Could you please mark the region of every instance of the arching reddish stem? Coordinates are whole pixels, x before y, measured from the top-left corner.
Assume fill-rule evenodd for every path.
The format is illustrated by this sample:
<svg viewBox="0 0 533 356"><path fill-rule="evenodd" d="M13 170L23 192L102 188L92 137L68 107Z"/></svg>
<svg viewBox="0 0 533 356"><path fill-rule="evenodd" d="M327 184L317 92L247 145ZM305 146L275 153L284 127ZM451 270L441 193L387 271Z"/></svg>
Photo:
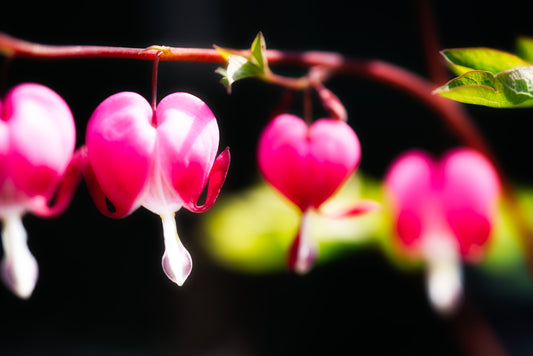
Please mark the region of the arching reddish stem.
<svg viewBox="0 0 533 356"><path fill-rule="evenodd" d="M393 64L378 60L370 60L345 57L337 53L331 52L303 51L305 52L267 50L267 61L272 65L280 64L301 66L309 68L319 66L327 68L331 73L342 73L362 76L388 84L408 93L435 111L454 131L466 144L482 152L494 160L489 148L482 136L470 121L467 115L460 104L451 101L432 94L435 87L431 82L414 73ZM157 46L146 48L138 48L99 46L58 46L38 44L18 39L0 32L0 53L8 57L25 57L41 59L85 58L89 57L108 58L126 58L146 60L154 60L154 68L158 59L162 61L177 61L223 63L226 61L216 49L165 47L164 52ZM272 80L281 85L288 85L294 88L304 89L311 84L305 80L298 80L287 84L275 75ZM249 54L248 50L242 50L243 55Z"/></svg>

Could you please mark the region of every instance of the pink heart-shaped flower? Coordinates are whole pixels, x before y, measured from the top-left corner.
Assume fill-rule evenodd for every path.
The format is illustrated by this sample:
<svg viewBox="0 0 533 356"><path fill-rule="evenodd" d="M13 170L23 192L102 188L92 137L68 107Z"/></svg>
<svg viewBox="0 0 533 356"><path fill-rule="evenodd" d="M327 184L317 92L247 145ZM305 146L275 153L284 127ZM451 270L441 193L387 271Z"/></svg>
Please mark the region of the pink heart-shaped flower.
<svg viewBox="0 0 533 356"><path fill-rule="evenodd" d="M7 94L3 103L0 103L0 217L3 226L2 237L4 252L2 263L2 277L6 285L19 297L28 298L32 293L36 283L38 274L37 262L27 247L27 236L21 220L23 215L28 211L45 216L55 215L64 210L68 204L78 181L80 167L77 160L72 159L75 146L75 124L69 107L59 95L47 87L33 83L25 83L12 88ZM54 206L48 205L55 194Z"/></svg>
<svg viewBox="0 0 533 356"><path fill-rule="evenodd" d="M258 163L260 171L267 181L304 212L309 208L317 208L332 195L355 170L360 162L360 145L357 137L353 130L345 122L335 119L319 119L309 126L301 119L292 115L285 114L275 117L264 130L259 141L258 154Z"/></svg>
<svg viewBox="0 0 533 356"><path fill-rule="evenodd" d="M0 201L3 209L9 206L24 206L24 210L31 210L32 199L36 198L49 199L53 193L59 181L72 157L75 146L75 127L73 118L68 106L59 95L47 87L33 83L25 83L12 88L6 96L0 116Z"/></svg>
<svg viewBox="0 0 533 356"><path fill-rule="evenodd" d="M393 204L396 220L397 233L401 243L409 250L416 251L420 248L421 240L432 234L453 235L460 253L465 257L477 259L489 237L494 218L496 206L500 191L499 181L496 171L487 159L477 152L470 149L457 149L449 152L439 161L435 161L425 153L417 151L407 153L398 158L388 171L385 183Z"/></svg>
<svg viewBox="0 0 533 356"><path fill-rule="evenodd" d="M169 278L181 285L189 274L192 264L189 254L181 244L175 230L174 213L183 206L192 211L199 212L207 210L214 202L224 181L229 164L229 153L227 149L217 157L219 138L218 126L214 115L205 103L195 96L185 93L175 93L163 98L154 112L148 102L138 94L130 92L122 92L109 97L97 107L89 121L86 140L87 164L84 174L95 203L105 215L122 218L141 206L163 217L166 250L163 260L163 267ZM197 202L208 180L209 182L206 200L202 206L197 206ZM111 202L115 210L109 211L106 200Z"/></svg>
<svg viewBox="0 0 533 356"><path fill-rule="evenodd" d="M462 296L462 275L460 265L460 257L473 262L481 258L490 236L494 220L500 189L497 173L488 160L477 152L470 149L458 149L448 152L440 161L436 161L422 151L411 151L401 156L393 163L386 176L385 187L390 199L399 245L405 253L423 258L427 263L427 287L430 300L440 313L449 313L455 310Z"/></svg>
<svg viewBox="0 0 533 356"><path fill-rule="evenodd" d="M309 232L310 209L318 209L343 183L356 169L360 161L360 146L357 136L348 124L337 119L319 119L309 126L301 118L288 114L276 116L267 126L260 137L258 149L258 163L260 171L266 180L302 211L300 226L288 252L288 267L299 273L306 273L312 266L318 254L318 246ZM377 204L365 202L343 212L331 215L339 218L361 214L376 209Z"/></svg>

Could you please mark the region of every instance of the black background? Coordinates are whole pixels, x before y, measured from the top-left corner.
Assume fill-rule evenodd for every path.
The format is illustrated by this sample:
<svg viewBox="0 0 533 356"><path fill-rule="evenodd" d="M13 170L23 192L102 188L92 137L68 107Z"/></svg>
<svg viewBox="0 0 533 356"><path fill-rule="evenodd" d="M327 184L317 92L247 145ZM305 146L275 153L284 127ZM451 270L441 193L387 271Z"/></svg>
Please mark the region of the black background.
<svg viewBox="0 0 533 356"><path fill-rule="evenodd" d="M316 269L302 278L290 274L248 275L227 270L214 263L201 246L197 227L203 217L182 210L177 216L179 232L194 258L195 267L184 287L179 288L166 279L159 264L163 250L159 217L141 209L124 220L111 220L99 214L82 184L68 212L53 220L42 220L29 215L25 219L31 249L39 262L40 276L34 295L27 301L16 299L6 288L0 288L0 355L300 355L304 354L405 355L468 355L464 344L480 329L478 316L491 328L511 356L533 354L533 301L511 293L494 293L496 282L466 270L467 310L457 318L445 320L434 313L425 297L423 274L398 272L379 251L366 250ZM297 50L327 50L364 58L380 58L425 76L427 72L416 1L214 1L124 1L80 0L68 2L3 2L0 7L0 31L32 41L53 44L93 44L141 47L157 44L176 46L247 48L259 30L264 33L269 48ZM460 143L435 114L404 93L361 78L337 77L327 83L346 105L351 123L361 140L363 155L360 170L379 179L392 159L403 150L417 146L437 153ZM254 151L258 135L285 91L254 80L238 82L229 97L213 72L218 65L199 63L160 63L159 98L174 91L188 91L202 98L218 117L221 134L221 147L231 146L232 163L223 192L236 192L258 180ZM78 125L78 146L84 143L85 124L97 104L116 91L131 90L150 97L151 61L112 59L41 60L17 59L10 66L6 82L8 87L24 81L37 81L54 89L69 103ZM496 6L487 1L434 1L433 7L442 48L481 46L512 50L517 35L533 35L529 9L521 1L507 1ZM509 176L517 183L529 184L533 178L529 157L531 149L530 110L499 110L468 106ZM278 68L282 74L301 75L304 69ZM298 99L291 112L302 112Z"/></svg>

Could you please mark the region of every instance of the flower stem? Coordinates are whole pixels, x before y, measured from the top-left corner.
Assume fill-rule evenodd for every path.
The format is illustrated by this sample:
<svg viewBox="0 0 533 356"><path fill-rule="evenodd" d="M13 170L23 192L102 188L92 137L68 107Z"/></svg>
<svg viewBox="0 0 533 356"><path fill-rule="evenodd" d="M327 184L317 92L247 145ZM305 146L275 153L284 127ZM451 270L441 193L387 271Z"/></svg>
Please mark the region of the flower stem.
<svg viewBox="0 0 533 356"><path fill-rule="evenodd" d="M152 95L151 99L152 117L152 126L156 128L158 124L157 121L156 109L157 105L157 88L158 74L158 70L160 58L163 52L164 51L159 51L154 58L153 62L152 79Z"/></svg>
<svg viewBox="0 0 533 356"><path fill-rule="evenodd" d="M154 115L155 116L155 114L157 103L157 89L158 71L159 61L162 53L160 50L154 58L153 64L152 77L152 98L151 104ZM155 117L154 118L152 124L157 124L154 122L155 118Z"/></svg>
<svg viewBox="0 0 533 356"><path fill-rule="evenodd" d="M267 50L266 55L269 64L281 64L312 68L319 67L331 74L348 74L366 77L395 87L411 95L436 112L466 144L480 151L493 160L494 156L480 133L472 123L460 104L433 94L434 84L414 73L393 64L378 60L369 60L345 57L337 53L314 51L289 51ZM101 58L125 58L147 60L154 60L154 66L156 58L162 61L177 61L221 63L225 62L224 57L215 49L167 47L153 46L146 48L137 48L102 46L57 46L40 44L24 41L0 32L0 53L8 57L24 57L40 59L56 59L96 57ZM304 89L312 85L308 77L296 78L288 78L272 74L265 78L268 82L293 89ZM240 51L245 57L250 51L244 50Z"/></svg>
<svg viewBox="0 0 533 356"><path fill-rule="evenodd" d="M9 69L12 61L12 57L6 57L2 64L0 68L0 97L3 97L6 91L7 91L8 75Z"/></svg>
<svg viewBox="0 0 533 356"><path fill-rule="evenodd" d="M423 0L416 0L415 5L417 9L420 28L420 32L422 36L423 45L429 77L434 83L446 83L449 79L446 67L445 61L439 52L442 48L439 41L431 1Z"/></svg>

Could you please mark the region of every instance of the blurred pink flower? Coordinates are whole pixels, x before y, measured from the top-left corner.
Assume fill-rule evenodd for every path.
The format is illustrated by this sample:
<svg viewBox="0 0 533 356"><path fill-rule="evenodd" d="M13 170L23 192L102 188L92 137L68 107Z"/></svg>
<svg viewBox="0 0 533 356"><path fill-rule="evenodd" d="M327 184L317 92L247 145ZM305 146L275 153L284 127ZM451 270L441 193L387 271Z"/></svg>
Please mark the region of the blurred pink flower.
<svg viewBox="0 0 533 356"><path fill-rule="evenodd" d="M214 203L225 179L230 160L228 148L216 158L219 142L219 132L216 119L205 103L195 96L185 93L175 93L163 98L154 112L143 96L130 92L121 92L109 97L98 106L91 117L87 128L86 145L87 163L84 173L90 192L99 210L107 216L118 218L126 216L141 206L162 217L165 251L162 261L163 268L167 276L178 285L182 285L190 273L192 266L191 257L178 238L174 213L183 207L194 212L204 212ZM198 206L197 202L209 180L207 196L204 205ZM113 205L113 209L109 209L106 199Z"/></svg>
<svg viewBox="0 0 533 356"><path fill-rule="evenodd" d="M0 106L0 216L3 224L2 239L4 251L4 257L2 261L2 277L5 284L17 295L22 298L28 298L33 292L38 276L38 266L27 246L27 236L21 220L23 215L28 211L41 216L53 216L62 212L67 206L79 181L81 162L79 155L73 156L75 145L75 125L69 107L59 95L47 87L32 83L25 83L12 88L7 94L4 101Z"/></svg>
<svg viewBox="0 0 533 356"><path fill-rule="evenodd" d="M500 186L497 173L489 161L479 153L470 149L462 148L450 151L439 161L435 161L426 153L419 151L411 151L400 156L391 166L386 176L385 185L391 203L398 240L398 247L407 255L425 259L428 263L428 291L431 299L437 308L444 312L453 310L461 297L461 285L460 258L474 263L481 259L491 233L500 193Z"/></svg>
<svg viewBox="0 0 533 356"><path fill-rule="evenodd" d="M288 264L291 269L303 274L310 269L317 255L317 246L310 236L308 230L309 211L318 209L327 199L331 197L356 169L360 161L360 143L355 133L346 122L335 119L319 119L309 126L300 118L289 114L283 114L274 118L264 130L260 138L258 149L258 163L260 171L266 180L302 211L302 218L299 230L290 248ZM374 209L377 205L366 202L338 215L338 217L353 215Z"/></svg>

